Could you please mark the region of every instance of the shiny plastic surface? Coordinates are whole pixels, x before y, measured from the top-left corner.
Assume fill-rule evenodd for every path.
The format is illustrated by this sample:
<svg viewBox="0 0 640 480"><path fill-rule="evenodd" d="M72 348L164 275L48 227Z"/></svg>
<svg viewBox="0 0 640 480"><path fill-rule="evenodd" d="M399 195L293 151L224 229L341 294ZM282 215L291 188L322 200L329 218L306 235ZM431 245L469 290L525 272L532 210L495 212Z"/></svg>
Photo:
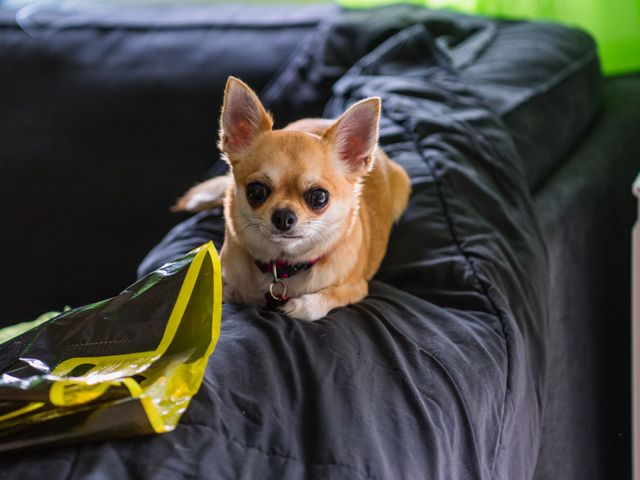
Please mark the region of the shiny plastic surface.
<svg viewBox="0 0 640 480"><path fill-rule="evenodd" d="M0 345L0 452L48 444L166 432L173 429L201 384L205 368L219 336L221 309L221 279L219 259L211 242L153 272L111 299L67 311Z"/></svg>

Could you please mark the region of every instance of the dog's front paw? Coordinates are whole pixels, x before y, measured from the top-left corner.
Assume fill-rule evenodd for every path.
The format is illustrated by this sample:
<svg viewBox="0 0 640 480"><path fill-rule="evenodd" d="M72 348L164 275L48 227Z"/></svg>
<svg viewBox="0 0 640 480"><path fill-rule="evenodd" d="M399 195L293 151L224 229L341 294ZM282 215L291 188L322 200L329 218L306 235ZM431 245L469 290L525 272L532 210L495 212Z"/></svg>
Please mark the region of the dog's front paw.
<svg viewBox="0 0 640 480"><path fill-rule="evenodd" d="M237 291L228 285L226 285L223 279L222 298L223 303L247 303L238 293Z"/></svg>
<svg viewBox="0 0 640 480"><path fill-rule="evenodd" d="M329 311L326 302L320 294L307 294L300 297L289 300L279 309L284 313L294 318L310 321L314 321L325 317Z"/></svg>

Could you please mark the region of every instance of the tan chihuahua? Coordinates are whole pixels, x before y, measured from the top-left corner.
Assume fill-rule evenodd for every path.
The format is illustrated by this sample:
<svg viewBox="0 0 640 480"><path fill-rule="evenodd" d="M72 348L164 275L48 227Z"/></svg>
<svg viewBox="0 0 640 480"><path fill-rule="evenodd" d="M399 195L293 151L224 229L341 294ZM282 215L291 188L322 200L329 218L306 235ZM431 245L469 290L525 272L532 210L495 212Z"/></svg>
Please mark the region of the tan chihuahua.
<svg viewBox="0 0 640 480"><path fill-rule="evenodd" d="M306 119L295 122L280 130L272 130L273 121L254 92L239 79L230 76L226 86L221 119L220 148L231 167L228 176L216 177L192 188L177 203L174 210L194 211L224 205L226 232L221 254L224 301L243 303L264 303L293 317L311 321L325 317L330 310L363 300L368 292L368 282L376 273L385 254L392 225L405 210L410 192L410 183L406 172L376 147L381 103L380 98L369 98L352 105L338 120Z"/></svg>

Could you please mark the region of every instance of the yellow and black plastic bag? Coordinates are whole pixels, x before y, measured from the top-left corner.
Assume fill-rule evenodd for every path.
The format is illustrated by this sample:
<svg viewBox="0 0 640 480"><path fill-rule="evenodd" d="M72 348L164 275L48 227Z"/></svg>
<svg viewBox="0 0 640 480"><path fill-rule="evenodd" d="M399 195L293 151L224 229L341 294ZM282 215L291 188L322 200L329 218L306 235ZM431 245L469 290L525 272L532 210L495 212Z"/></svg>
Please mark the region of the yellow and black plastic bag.
<svg viewBox="0 0 640 480"><path fill-rule="evenodd" d="M27 332L0 345L0 452L54 443L58 444L166 432L173 429L201 384L207 362L219 337L221 310L221 276L219 259L211 242L151 273L111 299L67 311Z"/></svg>

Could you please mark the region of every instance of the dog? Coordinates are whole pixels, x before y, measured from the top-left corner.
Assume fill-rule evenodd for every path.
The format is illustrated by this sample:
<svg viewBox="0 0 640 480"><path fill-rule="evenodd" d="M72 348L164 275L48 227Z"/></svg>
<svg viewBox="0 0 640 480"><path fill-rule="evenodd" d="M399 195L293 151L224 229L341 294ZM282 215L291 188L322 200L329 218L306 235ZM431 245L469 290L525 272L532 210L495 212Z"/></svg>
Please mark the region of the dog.
<svg viewBox="0 0 640 480"><path fill-rule="evenodd" d="M332 309L361 301L368 295L368 281L374 276L384 257L393 223L399 219L406 208L410 192L410 180L404 169L385 155L377 145L381 99L376 97L354 103L338 120L302 119L279 130L273 130L273 121L254 92L239 79L230 76L226 85L220 123L219 147L230 167L229 175L213 178L192 188L178 200L173 210L195 212L223 205L225 222L225 239L220 253L223 279L223 300L228 302L266 305L298 319L312 321L324 318Z"/></svg>

